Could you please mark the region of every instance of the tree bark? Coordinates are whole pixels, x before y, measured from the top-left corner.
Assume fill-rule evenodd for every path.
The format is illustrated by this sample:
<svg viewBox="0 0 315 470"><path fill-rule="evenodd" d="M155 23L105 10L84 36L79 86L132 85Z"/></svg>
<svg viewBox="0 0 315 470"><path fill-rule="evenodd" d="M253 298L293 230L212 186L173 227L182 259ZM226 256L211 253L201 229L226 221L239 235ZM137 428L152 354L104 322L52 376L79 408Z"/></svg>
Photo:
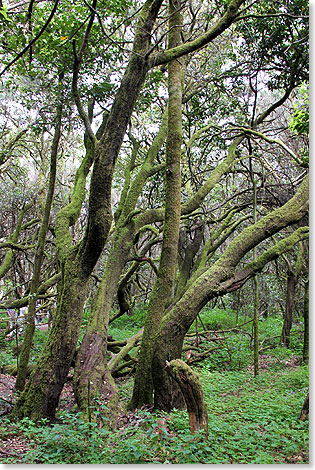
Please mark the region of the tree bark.
<svg viewBox="0 0 315 470"><path fill-rule="evenodd" d="M194 258L200 248L203 237L204 226L201 225L196 228L193 240L187 247L185 250L182 263L181 264L177 281L175 295L174 297L176 301L180 298L184 291L191 274L191 270Z"/></svg>
<svg viewBox="0 0 315 470"><path fill-rule="evenodd" d="M299 418L301 421L305 421L309 412L309 392L308 392L303 404L302 408L300 412Z"/></svg>
<svg viewBox="0 0 315 470"><path fill-rule="evenodd" d="M130 249L132 245L133 238L128 229L124 228L120 234L120 231L116 232L116 239L111 248L103 277L93 303L90 319L76 359L73 384L76 401L80 410L86 418L89 414L89 404L98 396L106 396L108 405L110 400L112 406L107 408L112 408L110 418L113 422L115 413L115 407L118 403L117 391L114 383L107 368L107 330L111 308L117 291L117 287L121 273Z"/></svg>
<svg viewBox="0 0 315 470"><path fill-rule="evenodd" d="M290 334L292 326L292 314L294 306L295 288L296 288L297 280L293 272L289 270L287 274L286 297L286 303L285 308L283 325L281 337L281 341L286 348L289 348L290 338Z"/></svg>
<svg viewBox="0 0 315 470"><path fill-rule="evenodd" d="M295 294L298 279L303 267L303 263L304 247L302 243L300 243L296 264L294 270L289 267L287 274L286 304L285 307L283 326L281 336L281 340L283 344L286 348L289 348L290 342L290 334L292 326Z"/></svg>
<svg viewBox="0 0 315 470"><path fill-rule="evenodd" d="M37 248L35 253L34 270L30 290L30 299L28 307L28 313L26 319L26 328L24 332L24 336L19 359L15 388L20 391L24 390L30 354L35 328L36 305L39 285L40 281L40 274L44 251L51 209L55 187L58 148L61 132L62 104L61 100L57 108L56 125L51 152L51 157L49 181L42 223L39 231Z"/></svg>

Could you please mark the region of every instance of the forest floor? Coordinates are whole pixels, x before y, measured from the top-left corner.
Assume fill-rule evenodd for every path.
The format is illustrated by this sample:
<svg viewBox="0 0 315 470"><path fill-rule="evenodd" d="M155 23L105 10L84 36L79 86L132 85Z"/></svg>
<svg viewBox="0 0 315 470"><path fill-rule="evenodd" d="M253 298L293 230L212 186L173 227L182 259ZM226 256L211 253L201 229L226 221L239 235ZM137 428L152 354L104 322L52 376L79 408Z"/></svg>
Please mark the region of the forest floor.
<svg viewBox="0 0 315 470"><path fill-rule="evenodd" d="M8 429L8 433L1 436L0 441L0 462L11 457L18 463L20 457L28 453L34 446L34 440L27 438L27 434L18 434L15 432L10 433L10 429ZM14 391L15 377L7 374L0 374L0 418L9 414L12 408L12 404L17 400L17 393ZM76 407L72 388L71 377L70 374L62 392L59 407L59 411L73 411ZM119 429L138 426L141 422L143 418L135 413L128 412L128 414L122 414L118 417L119 425ZM308 462L308 456L306 450L300 450L300 452L285 458L285 462L280 463L300 464L304 464ZM282 361L282 367L288 370L293 370L298 368L300 362L298 357L293 356L289 359ZM221 390L220 394L223 401L230 395L239 396L242 394L243 386L235 388L232 386L230 390L228 389ZM260 357L260 371L267 371L273 364L274 359L272 356L264 355ZM252 366L248 366L247 370L251 371ZM119 382L124 382L124 379L120 379Z"/></svg>
<svg viewBox="0 0 315 470"><path fill-rule="evenodd" d="M0 374L0 417L7 414L11 411L13 403L17 400L17 394L14 389L15 385L16 377L4 374ZM32 441L25 438L25 436L12 436L11 439L9 433L6 439L0 439L0 462L2 456L17 456L25 454L32 446ZM63 389L60 402L60 409L65 410L69 410L73 408L75 404L72 387L72 383L67 381Z"/></svg>

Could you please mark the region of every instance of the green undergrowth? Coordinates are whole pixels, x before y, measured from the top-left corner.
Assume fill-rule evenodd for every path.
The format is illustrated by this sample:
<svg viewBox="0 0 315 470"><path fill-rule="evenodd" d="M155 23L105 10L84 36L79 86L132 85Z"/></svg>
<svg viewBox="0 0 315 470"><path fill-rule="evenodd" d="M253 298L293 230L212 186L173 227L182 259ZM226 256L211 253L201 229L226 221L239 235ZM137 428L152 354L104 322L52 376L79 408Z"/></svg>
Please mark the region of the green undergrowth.
<svg viewBox="0 0 315 470"><path fill-rule="evenodd" d="M205 328L212 333L207 337L200 336L198 340L204 349L217 348L202 361L191 364L200 376L209 417L209 434L207 438L203 432L192 435L189 429L188 415L185 410L174 410L170 413L155 412L151 413L147 410L126 413L113 431L93 423L86 423L75 412L58 412L58 421L52 425L46 420L36 424L28 419L11 423L7 417L2 417L0 423L0 437L2 441L9 439L24 440L29 450L22 455L2 455L2 463L37 464L258 464L308 464L308 432L309 418L303 423L298 417L308 390L308 367L301 364L302 323L296 322L293 327L290 349L283 348L279 341L282 325L281 317L261 318L259 322L259 335L261 351L259 376L253 377L251 334L252 325L249 323L231 331L236 325L235 312L218 309L202 311L197 327L199 333ZM115 340L122 340L135 334L144 323L145 308L136 310L133 316L123 316L110 325L109 332ZM133 378L124 377L116 380L122 404L127 404L132 393ZM194 347L196 327L195 323L190 330L192 334L184 345ZM34 346L34 358L38 354L45 339L40 335ZM238 326L250 318L240 316ZM214 336L213 331L217 331L217 341L211 340Z"/></svg>
<svg viewBox="0 0 315 470"><path fill-rule="evenodd" d="M168 414L159 412L151 413L142 409L133 414L129 414L129 424L120 423L115 431L109 431L106 427L100 428L94 423L85 423L77 414L66 412L61 413L59 421L52 425L45 421L36 425L29 418L16 423L3 420L0 426L0 438L11 439L18 436L30 441L30 450L20 457L7 457L2 463L69 464L141 464L145 463L182 464L261 464L308 463L308 419L304 423L297 418L307 392L308 380L308 368L304 366L277 371L271 370L261 371L256 379L249 370L210 373L205 367L198 367L209 415L209 434L208 438L202 433L192 435L189 430L187 411L174 410ZM126 388L126 381L120 383L119 388Z"/></svg>
<svg viewBox="0 0 315 470"><path fill-rule="evenodd" d="M113 322L109 324L108 332L116 341L120 341L125 339L135 334L143 327L145 320L146 310L146 306L138 306L131 315L126 314L118 318Z"/></svg>

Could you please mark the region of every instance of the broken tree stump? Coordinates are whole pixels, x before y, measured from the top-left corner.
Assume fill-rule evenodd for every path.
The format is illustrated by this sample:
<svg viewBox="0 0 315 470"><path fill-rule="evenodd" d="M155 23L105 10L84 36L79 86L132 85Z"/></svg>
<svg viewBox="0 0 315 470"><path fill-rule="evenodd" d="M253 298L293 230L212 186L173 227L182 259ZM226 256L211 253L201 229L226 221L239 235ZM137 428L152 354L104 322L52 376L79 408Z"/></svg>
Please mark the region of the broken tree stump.
<svg viewBox="0 0 315 470"><path fill-rule="evenodd" d="M202 387L198 376L184 361L177 359L170 362L166 361L166 365L165 369L178 384L184 397L184 398L189 416L190 431L193 433L201 429L205 430L206 434L208 434L208 416L205 403L204 403Z"/></svg>
<svg viewBox="0 0 315 470"><path fill-rule="evenodd" d="M301 421L305 421L309 412L309 391L306 396L305 400L300 413L299 418Z"/></svg>

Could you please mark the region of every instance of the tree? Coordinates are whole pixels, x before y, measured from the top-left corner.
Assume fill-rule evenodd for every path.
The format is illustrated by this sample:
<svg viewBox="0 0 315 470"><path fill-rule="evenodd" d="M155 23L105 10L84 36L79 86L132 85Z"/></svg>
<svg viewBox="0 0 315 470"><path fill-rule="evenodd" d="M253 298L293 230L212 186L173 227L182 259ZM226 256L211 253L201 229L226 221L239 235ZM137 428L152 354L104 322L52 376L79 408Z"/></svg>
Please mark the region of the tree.
<svg viewBox="0 0 315 470"><path fill-rule="evenodd" d="M290 334L292 326L292 320L294 305L295 292L298 281L298 278L303 268L303 261L305 248L304 244L300 241L298 255L296 261L295 267L293 269L288 261L287 275L286 296L285 309L283 323L283 327L281 336L281 340L285 347L289 348L290 338Z"/></svg>

